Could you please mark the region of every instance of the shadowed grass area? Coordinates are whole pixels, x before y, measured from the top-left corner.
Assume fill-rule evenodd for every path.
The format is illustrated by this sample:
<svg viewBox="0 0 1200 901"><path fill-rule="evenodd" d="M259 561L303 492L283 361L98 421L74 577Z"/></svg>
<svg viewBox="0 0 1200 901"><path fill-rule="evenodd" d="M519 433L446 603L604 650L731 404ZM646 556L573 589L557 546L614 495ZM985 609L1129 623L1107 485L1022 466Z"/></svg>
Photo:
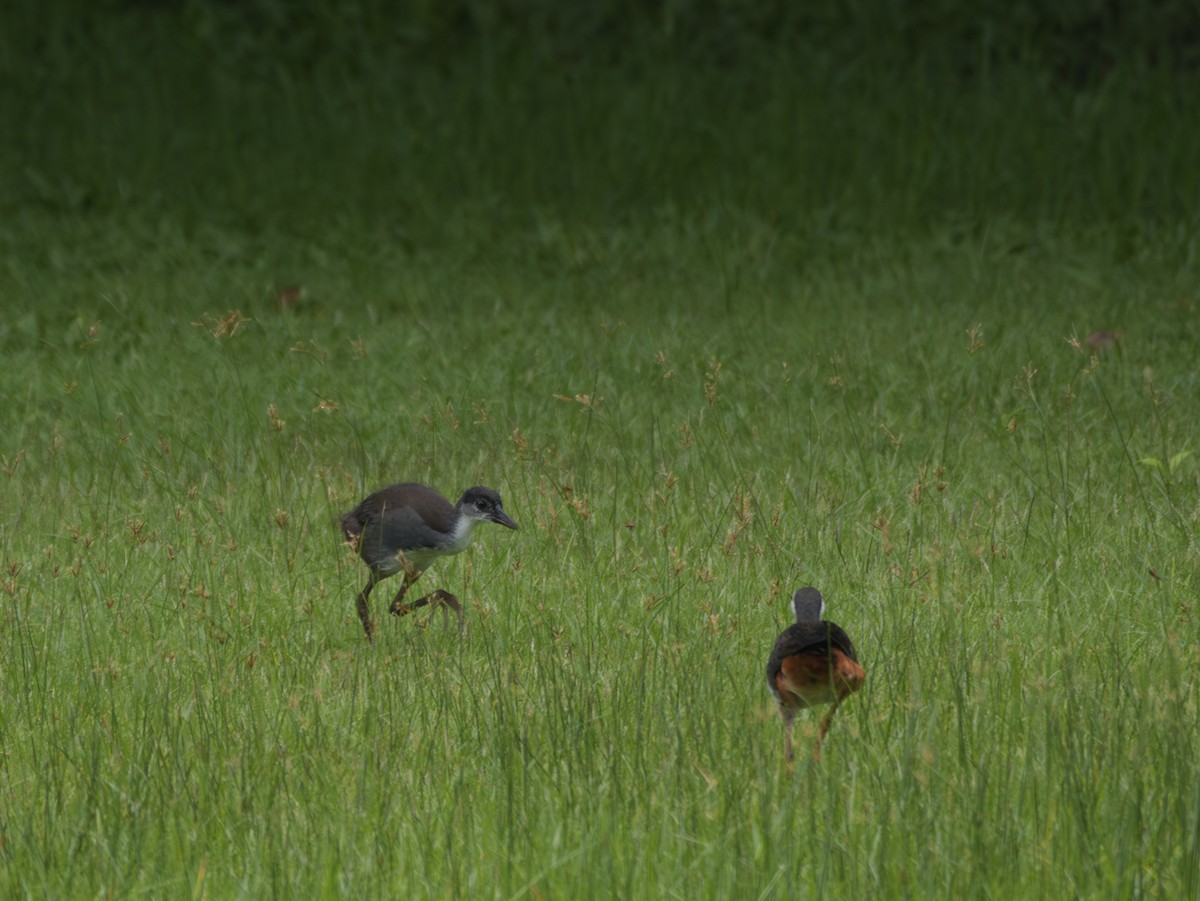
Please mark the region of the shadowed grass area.
<svg viewBox="0 0 1200 901"><path fill-rule="evenodd" d="M513 26L501 8L457 32L432 9L391 16L367 3L299 6L193 4L8 10L7 75L31 90L10 92L0 102L7 129L1 201L78 213L143 209L192 225L216 223L324 241L325 230L365 222L382 227L395 252L437 244L463 251L549 220L628 225L648 211L704 218L720 210L808 240L828 232L912 229L952 214L972 223L1004 216L1056 225L1195 218L1197 138L1188 126L1196 75L1131 54L1110 60L1103 76L1081 87L1056 77L1053 68L989 64L991 44L980 35L958 38L949 22L924 24L928 37L901 54L881 36L918 32L900 8L880 18L879 33L836 31L838 15L771 40L743 21L697 33L643 22L620 37Z"/></svg>
<svg viewBox="0 0 1200 901"><path fill-rule="evenodd" d="M101 16L82 53L69 22L46 23L46 105L8 96L29 127L6 136L1 247L0 692L0 882L6 894L489 897L1194 896L1200 855L1197 779L1197 343L1194 124L1172 116L1187 77L1129 73L1073 93L1014 68L963 83L771 53L728 70L688 58L581 59L547 74L541 57L478 41L452 62L333 55L273 66L253 39L206 58L205 34L232 37L217 5ZM377 596L378 642L364 643L352 603L365 575L333 524L365 492L397 479L422 480L453 496L472 483L498 487L521 532L482 531L467 553L435 564L418 585L453 589L468 610L462 642L433 615L392 620ZM788 771L762 668L795 586L817 584L860 651L868 682L838 713L819 764ZM116 47L145 47L156 78L128 79L139 58ZM806 747L820 716L800 717L796 741Z"/></svg>

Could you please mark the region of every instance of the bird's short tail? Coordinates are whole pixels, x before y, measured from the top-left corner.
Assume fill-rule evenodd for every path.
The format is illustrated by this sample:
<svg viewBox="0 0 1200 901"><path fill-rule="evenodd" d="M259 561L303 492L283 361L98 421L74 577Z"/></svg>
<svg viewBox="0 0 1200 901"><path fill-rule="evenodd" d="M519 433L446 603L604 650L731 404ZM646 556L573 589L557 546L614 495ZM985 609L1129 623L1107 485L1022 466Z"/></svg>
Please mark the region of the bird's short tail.
<svg viewBox="0 0 1200 901"><path fill-rule="evenodd" d="M351 541L358 537L362 532L364 526L356 514L357 511L351 511L342 515L339 520L342 533L346 541Z"/></svg>

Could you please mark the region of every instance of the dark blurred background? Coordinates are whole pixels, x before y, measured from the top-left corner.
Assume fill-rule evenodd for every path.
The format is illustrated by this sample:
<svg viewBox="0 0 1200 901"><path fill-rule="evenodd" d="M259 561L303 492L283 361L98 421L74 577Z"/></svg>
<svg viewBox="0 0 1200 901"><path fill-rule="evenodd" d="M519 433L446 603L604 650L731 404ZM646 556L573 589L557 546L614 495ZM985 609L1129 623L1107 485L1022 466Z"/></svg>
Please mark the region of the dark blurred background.
<svg viewBox="0 0 1200 901"><path fill-rule="evenodd" d="M773 221L888 223L905 228L932 218L1014 216L1027 220L1194 219L1198 196L1196 88L1200 83L1200 9L1195 2L888 0L674 0L667 2L532 0L443 0L311 2L272 0L100 0L44 4L18 0L0 12L1 210L78 215L137 211L258 228L320 229L334 219L403 222L408 241L434 240L452 222L527 225L532 214L615 222L640 210L675 213L734 208Z"/></svg>

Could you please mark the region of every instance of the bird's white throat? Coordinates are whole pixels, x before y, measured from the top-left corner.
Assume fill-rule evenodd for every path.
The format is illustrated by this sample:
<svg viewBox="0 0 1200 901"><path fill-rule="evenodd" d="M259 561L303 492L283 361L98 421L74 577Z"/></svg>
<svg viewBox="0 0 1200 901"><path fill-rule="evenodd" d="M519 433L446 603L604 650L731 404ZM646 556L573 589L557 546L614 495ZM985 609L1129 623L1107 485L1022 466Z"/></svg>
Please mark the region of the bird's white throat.
<svg viewBox="0 0 1200 901"><path fill-rule="evenodd" d="M444 547L444 554L456 554L466 549L470 544L473 530L477 521L467 515L460 515L451 533L450 541Z"/></svg>

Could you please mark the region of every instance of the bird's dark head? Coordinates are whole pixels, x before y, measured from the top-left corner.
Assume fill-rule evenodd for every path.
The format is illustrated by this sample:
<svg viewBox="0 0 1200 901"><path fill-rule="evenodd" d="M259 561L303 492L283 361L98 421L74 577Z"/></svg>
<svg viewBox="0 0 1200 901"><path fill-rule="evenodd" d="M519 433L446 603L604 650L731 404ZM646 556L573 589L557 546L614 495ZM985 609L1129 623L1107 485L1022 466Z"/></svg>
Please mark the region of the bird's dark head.
<svg viewBox="0 0 1200 901"><path fill-rule="evenodd" d="M797 622L820 621L824 610L824 601L820 592L811 586L796 591L793 597L792 605L796 615Z"/></svg>
<svg viewBox="0 0 1200 901"><path fill-rule="evenodd" d="M457 507L461 514L477 521L492 522L514 530L518 530L518 525L504 511L499 493L490 488L478 486L466 490L458 502Z"/></svg>

